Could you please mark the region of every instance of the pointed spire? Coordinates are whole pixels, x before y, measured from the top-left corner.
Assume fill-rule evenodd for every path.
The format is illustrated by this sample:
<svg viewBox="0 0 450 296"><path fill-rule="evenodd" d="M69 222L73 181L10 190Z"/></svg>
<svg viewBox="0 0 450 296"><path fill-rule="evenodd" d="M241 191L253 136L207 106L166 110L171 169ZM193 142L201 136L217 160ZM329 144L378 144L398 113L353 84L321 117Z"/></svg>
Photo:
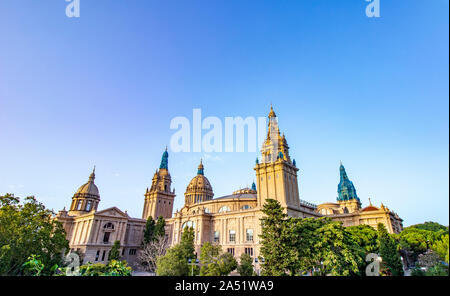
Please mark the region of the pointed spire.
<svg viewBox="0 0 450 296"><path fill-rule="evenodd" d="M169 154L168 156L167 145L166 148L162 156L161 160L160 169L166 169L167 171L168 167L168 160Z"/></svg>
<svg viewBox="0 0 450 296"><path fill-rule="evenodd" d="M344 201L351 200L355 199L359 201L359 198L356 193L356 190L353 184L349 179L347 175L344 167L341 162L340 167L340 181L338 185L338 196L337 200L340 201Z"/></svg>
<svg viewBox="0 0 450 296"><path fill-rule="evenodd" d="M200 175L204 175L204 167L202 163L202 158L198 167L198 171L197 174Z"/></svg>
<svg viewBox="0 0 450 296"><path fill-rule="evenodd" d="M276 115L273 109L272 105L271 103L270 110L268 117L271 118L277 117L276 116Z"/></svg>
<svg viewBox="0 0 450 296"><path fill-rule="evenodd" d="M95 178L95 171L96 167L95 164L92 172L90 175L89 180L91 182L93 182Z"/></svg>
<svg viewBox="0 0 450 296"><path fill-rule="evenodd" d="M256 191L257 189L256 190L256 185L254 181L253 180L252 187L251 186L252 190Z"/></svg>

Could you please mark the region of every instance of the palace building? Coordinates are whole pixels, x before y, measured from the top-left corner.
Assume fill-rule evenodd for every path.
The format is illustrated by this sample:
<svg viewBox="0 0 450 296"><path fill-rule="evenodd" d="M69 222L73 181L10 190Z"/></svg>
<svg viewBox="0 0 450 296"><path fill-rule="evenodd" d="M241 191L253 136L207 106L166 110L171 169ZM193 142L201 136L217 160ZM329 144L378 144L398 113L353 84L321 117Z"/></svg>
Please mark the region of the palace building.
<svg viewBox="0 0 450 296"><path fill-rule="evenodd" d="M340 166L340 182L338 186L337 203L325 203L317 206L299 198L298 171L295 160L291 160L287 141L285 135L280 133L276 114L271 106L269 116L267 135L262 147L260 158L256 159L255 168L256 182L249 188L239 189L226 196L214 197L213 187L206 176L204 164L200 161L197 172L186 188L184 195L184 206L173 214L173 204L176 196L169 170L167 147L163 154L160 166L153 176L151 186L145 190L143 213L141 218L133 218L116 207L98 211L100 196L98 188L94 183L95 168L87 183L81 186L72 198L72 203L69 211L61 210L55 218L63 223L71 249L83 255L83 262L106 263L114 240L120 240L122 257L133 266L142 247L143 233L146 221L150 216L156 219L161 215L166 221L166 234L171 245L179 244L183 230L186 226L193 227L195 234L195 247L198 254L203 243L208 242L219 244L224 250L238 257L244 252L255 258L259 256L262 210L266 199L275 199L281 204L288 216L295 217L329 217L334 220L342 222L344 226L349 226L366 224L375 227L379 223L383 223L390 233L399 233L402 229L402 219L382 204L379 208L372 205L362 208L360 199L353 184L349 179L343 165Z"/></svg>

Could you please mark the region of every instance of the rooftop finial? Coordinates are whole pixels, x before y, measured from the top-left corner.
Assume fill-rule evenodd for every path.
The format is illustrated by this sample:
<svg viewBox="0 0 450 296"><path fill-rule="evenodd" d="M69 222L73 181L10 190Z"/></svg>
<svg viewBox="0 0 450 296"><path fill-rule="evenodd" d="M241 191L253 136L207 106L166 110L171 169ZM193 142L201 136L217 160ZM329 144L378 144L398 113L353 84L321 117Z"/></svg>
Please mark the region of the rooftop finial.
<svg viewBox="0 0 450 296"><path fill-rule="evenodd" d="M369 204L372 205L370 196L368 199L369 199Z"/></svg>
<svg viewBox="0 0 450 296"><path fill-rule="evenodd" d="M89 180L89 181L93 182L95 178L95 171L96 167L95 164L92 172L90 175Z"/></svg>
<svg viewBox="0 0 450 296"><path fill-rule="evenodd" d="M198 171L197 174L200 175L204 175L204 167L202 163L202 159L201 158L200 163L198 167Z"/></svg>
<svg viewBox="0 0 450 296"><path fill-rule="evenodd" d="M276 115L273 109L272 105L271 103L270 111L268 116L269 118L273 118L277 116Z"/></svg>

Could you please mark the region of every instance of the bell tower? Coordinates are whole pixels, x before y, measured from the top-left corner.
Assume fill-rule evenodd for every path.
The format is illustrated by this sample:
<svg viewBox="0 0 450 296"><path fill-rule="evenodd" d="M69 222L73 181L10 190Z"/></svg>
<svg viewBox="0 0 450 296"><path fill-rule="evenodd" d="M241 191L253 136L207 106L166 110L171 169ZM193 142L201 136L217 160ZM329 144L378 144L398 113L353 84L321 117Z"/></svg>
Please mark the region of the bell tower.
<svg viewBox="0 0 450 296"><path fill-rule="evenodd" d="M171 218L172 214L174 198L175 198L175 190L171 190L171 178L170 174L168 170L168 157L167 146L166 149L163 153L159 170L156 171L153 177L151 187L146 189L143 213L141 218L146 219L150 216L155 220L160 216L166 219Z"/></svg>
<svg viewBox="0 0 450 296"><path fill-rule="evenodd" d="M298 209L300 205L298 186L297 173L298 169L295 164L295 160L292 162L289 155L289 148L284 134L280 135L276 114L271 106L270 112L268 116L269 119L267 137L263 144L261 151L261 162L257 158L255 168L256 174L258 206L262 207L267 199L274 199L280 202L283 207L288 209L293 208Z"/></svg>

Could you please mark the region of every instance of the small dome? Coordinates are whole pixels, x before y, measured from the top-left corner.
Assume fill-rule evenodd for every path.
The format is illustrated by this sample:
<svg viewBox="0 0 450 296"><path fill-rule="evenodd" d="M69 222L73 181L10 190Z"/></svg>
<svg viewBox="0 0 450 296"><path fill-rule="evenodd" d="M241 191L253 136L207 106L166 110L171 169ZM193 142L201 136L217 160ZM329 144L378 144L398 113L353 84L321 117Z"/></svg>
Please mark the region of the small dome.
<svg viewBox="0 0 450 296"><path fill-rule="evenodd" d="M370 205L368 206L363 209L362 208L362 212L373 211L377 211L380 209L374 206Z"/></svg>
<svg viewBox="0 0 450 296"><path fill-rule="evenodd" d="M95 176L95 168L94 170L91 174L88 182L84 184L80 187L79 188L75 194L76 195L82 195L86 196L87 195L97 197L99 197L99 192L98 188L95 184L94 182Z"/></svg>
<svg viewBox="0 0 450 296"><path fill-rule="evenodd" d="M187 187L186 192L195 192L204 190L205 191L212 191L212 187L208 179L203 175L201 175L199 174L193 178Z"/></svg>
<svg viewBox="0 0 450 296"><path fill-rule="evenodd" d="M214 194L211 185L209 181L204 175L204 167L201 161L198 170L197 175L192 179L186 189L185 196L185 204L188 205L205 201L213 199Z"/></svg>

